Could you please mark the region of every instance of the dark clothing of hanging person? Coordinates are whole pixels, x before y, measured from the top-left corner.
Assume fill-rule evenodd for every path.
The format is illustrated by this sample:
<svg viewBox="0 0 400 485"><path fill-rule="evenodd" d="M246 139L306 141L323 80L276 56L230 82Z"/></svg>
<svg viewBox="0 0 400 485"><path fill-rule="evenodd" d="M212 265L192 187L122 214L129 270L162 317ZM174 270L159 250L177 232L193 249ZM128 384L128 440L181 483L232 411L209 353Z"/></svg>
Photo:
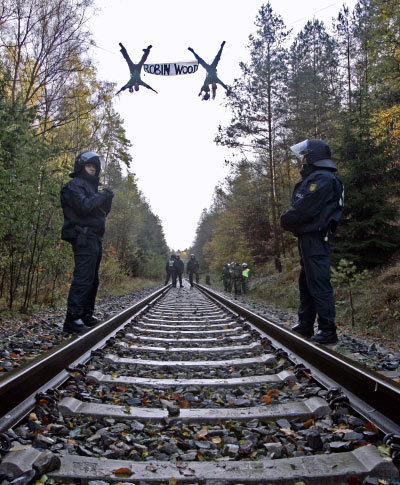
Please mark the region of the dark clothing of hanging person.
<svg viewBox="0 0 400 485"><path fill-rule="evenodd" d="M74 267L73 278L67 298L67 312L63 330L70 332L82 332L99 321L93 316L99 280L98 272L102 255L102 241L105 229L106 218L111 209L113 192L109 189L98 190L100 169L101 171L100 157L94 152L87 151L82 153L76 158L74 170L71 174L72 180L62 187L60 198L64 219L61 237L72 245L74 256ZM87 170L90 164L96 168L91 175Z"/></svg>
<svg viewBox="0 0 400 485"><path fill-rule="evenodd" d="M223 41L219 50L216 56L211 64L206 63L190 46L188 50L192 52L196 59L199 63L207 72L206 78L200 91L199 96L204 92L203 98L201 99L206 100L210 99L210 85L212 88L212 99L215 99L217 84L220 84L229 94L229 87L222 82L218 77L217 72L217 66L220 60L225 41Z"/></svg>
<svg viewBox="0 0 400 485"><path fill-rule="evenodd" d="M296 184L292 196L290 208L283 212L280 219L282 228L292 232L298 239L298 246L301 269L299 277L300 304L298 311L298 324L292 329L306 337L312 337L315 341L323 344L336 342L335 308L334 295L330 280L330 268L331 262L329 237L335 231L343 211L343 185L335 174L336 167L330 159L330 150L327 144L320 140L308 140L304 150L307 164L303 165L302 180ZM319 332L314 336L314 323L317 316Z"/></svg>
<svg viewBox="0 0 400 485"><path fill-rule="evenodd" d="M149 54L150 50L153 47L150 45L142 51L144 52L140 61L138 64L134 64L130 58L125 48L122 43L119 43L120 47L121 47L120 51L125 59L129 67L130 75L131 76L129 80L117 93L118 94L125 89L129 89L130 94L133 90L138 91L140 85L145 87L157 93L157 91L143 81L142 80L140 74L142 68Z"/></svg>

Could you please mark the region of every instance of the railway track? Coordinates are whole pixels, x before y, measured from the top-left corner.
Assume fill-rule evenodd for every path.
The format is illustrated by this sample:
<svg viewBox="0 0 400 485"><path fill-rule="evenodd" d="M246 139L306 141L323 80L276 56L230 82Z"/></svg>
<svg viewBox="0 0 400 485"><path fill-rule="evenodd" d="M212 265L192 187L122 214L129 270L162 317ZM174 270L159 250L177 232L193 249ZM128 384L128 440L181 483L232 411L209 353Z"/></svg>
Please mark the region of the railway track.
<svg viewBox="0 0 400 485"><path fill-rule="evenodd" d="M0 380L0 427L3 450L11 442L12 450L2 458L0 470L9 481L19 475L28 481L43 473L57 483L134 483L241 484L280 483L333 484L348 483L349 476L361 483L364 477L397 478L400 444L399 385L336 355L332 350L312 343L198 285L195 289L162 289L128 310Z"/></svg>

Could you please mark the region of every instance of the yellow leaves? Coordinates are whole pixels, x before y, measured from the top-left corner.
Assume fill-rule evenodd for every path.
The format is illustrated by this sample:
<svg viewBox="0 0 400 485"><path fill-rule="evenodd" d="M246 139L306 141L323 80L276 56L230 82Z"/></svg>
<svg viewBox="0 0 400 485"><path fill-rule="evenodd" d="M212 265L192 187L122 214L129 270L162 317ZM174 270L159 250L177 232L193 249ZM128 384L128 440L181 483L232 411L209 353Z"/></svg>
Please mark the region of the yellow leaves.
<svg viewBox="0 0 400 485"><path fill-rule="evenodd" d="M390 447L384 444L378 446L378 450L381 456L384 457L390 457L391 453L390 451Z"/></svg>
<svg viewBox="0 0 400 485"><path fill-rule="evenodd" d="M170 478L168 481L168 485L176 485L177 483L177 479L174 477Z"/></svg>
<svg viewBox="0 0 400 485"><path fill-rule="evenodd" d="M396 144L400 143L400 105L397 104L390 107L382 109L374 114L373 119L374 123L372 132L378 140L383 140L389 138L390 143Z"/></svg>
<svg viewBox="0 0 400 485"><path fill-rule="evenodd" d="M215 444L220 444L222 441L223 440L219 437L214 437L213 439L212 437L212 442Z"/></svg>
<svg viewBox="0 0 400 485"><path fill-rule="evenodd" d="M208 428L207 426L203 426L201 430L197 433L197 438L202 439L206 437L208 433Z"/></svg>

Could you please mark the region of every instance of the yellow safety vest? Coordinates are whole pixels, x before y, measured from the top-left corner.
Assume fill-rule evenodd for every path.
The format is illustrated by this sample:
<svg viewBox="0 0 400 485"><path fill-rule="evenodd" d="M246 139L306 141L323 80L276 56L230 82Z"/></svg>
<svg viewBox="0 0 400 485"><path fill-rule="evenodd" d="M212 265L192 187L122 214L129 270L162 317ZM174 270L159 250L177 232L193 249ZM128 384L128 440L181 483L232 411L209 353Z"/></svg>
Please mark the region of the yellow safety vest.
<svg viewBox="0 0 400 485"><path fill-rule="evenodd" d="M246 278L250 277L249 276L249 270L248 268L242 271L242 276Z"/></svg>

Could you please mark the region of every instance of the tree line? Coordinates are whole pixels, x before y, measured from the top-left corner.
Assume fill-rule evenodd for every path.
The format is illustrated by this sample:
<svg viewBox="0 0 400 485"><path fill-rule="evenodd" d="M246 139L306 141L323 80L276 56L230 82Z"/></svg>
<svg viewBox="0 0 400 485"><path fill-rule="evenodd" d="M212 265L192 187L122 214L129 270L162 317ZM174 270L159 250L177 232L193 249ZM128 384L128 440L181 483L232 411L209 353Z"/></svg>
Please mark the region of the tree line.
<svg viewBox="0 0 400 485"><path fill-rule="evenodd" d="M102 182L112 188L115 194L104 243L105 253L104 268L109 268L110 281L123 275L157 277L163 273L167 248L160 221L153 213L143 194L138 189L134 174L130 172L132 158L129 151L131 146L120 117L114 110L112 100L114 85L98 79L88 51L93 42L85 23L93 11L93 0L0 0L0 291L0 302L3 307L25 309L38 302L54 302L59 295L60 286L65 294L65 281L69 280L73 268L72 253L68 244L60 240L62 216L59 200L60 189L67 180L77 154L88 148L104 155L105 167Z"/></svg>
<svg viewBox="0 0 400 485"><path fill-rule="evenodd" d="M359 0L352 12L344 4L329 28L316 18L307 22L295 37L268 2L260 8L255 21L255 33L249 36L249 61L240 63L241 72L226 103L232 114L229 125L219 127L215 143L231 148L231 174L216 188L211 206L202 212L191 252L196 253L204 269L220 270L225 262L236 260L261 266L272 260L277 270L281 270L283 259L293 255L295 237L282 231L279 224L279 214L289 206L293 186L299 179L300 162L293 159L288 147L307 138L319 138L328 142L345 188L345 207L343 220L335 236L334 257L336 261L346 257L360 268L368 268L388 261L400 243L399 213L400 177L400 13L397 0Z"/></svg>

